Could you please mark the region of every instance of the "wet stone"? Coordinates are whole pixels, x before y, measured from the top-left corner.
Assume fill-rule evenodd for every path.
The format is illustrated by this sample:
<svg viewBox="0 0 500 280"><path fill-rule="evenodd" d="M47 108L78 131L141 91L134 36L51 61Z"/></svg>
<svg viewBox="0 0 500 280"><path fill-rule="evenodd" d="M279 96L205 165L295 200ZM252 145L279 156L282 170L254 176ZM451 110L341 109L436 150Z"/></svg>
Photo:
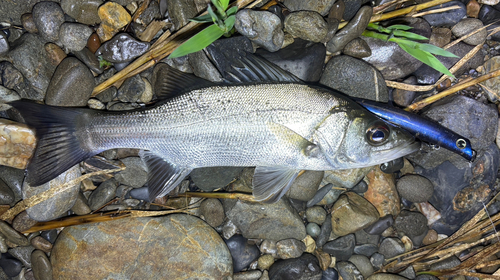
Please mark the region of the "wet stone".
<svg viewBox="0 0 500 280"><path fill-rule="evenodd" d="M287 239L278 241L276 245L277 247L277 253L280 259L286 259L297 258L301 256L304 252L306 250L306 246L302 241L295 239L291 238L293 239Z"/></svg>
<svg viewBox="0 0 500 280"><path fill-rule="evenodd" d="M7 240L5 236L4 235L0 233L0 253L7 253L9 248L7 244Z"/></svg>
<svg viewBox="0 0 500 280"><path fill-rule="evenodd" d="M499 99L500 85L500 79L499 77L495 77L480 83L486 87L483 88L486 94L486 96L490 102L497 102L500 98ZM491 58L484 63L484 70L480 73L485 74L500 68L500 56L496 56ZM498 140L497 143L499 143Z"/></svg>
<svg viewBox="0 0 500 280"><path fill-rule="evenodd" d="M465 35L483 27L483 23L479 19L469 18L465 18L458 22L451 30L456 37L461 37ZM487 35L487 31L488 30L484 29L463 40L465 43L476 46L485 42Z"/></svg>
<svg viewBox="0 0 500 280"><path fill-rule="evenodd" d="M384 255L383 255L379 253L374 253L374 254L370 256L370 261L373 266L375 270L378 270L383 266L385 259Z"/></svg>
<svg viewBox="0 0 500 280"><path fill-rule="evenodd" d="M352 263L347 261L342 261L336 264L336 266L341 277L345 280L363 280L363 276L356 266Z"/></svg>
<svg viewBox="0 0 500 280"><path fill-rule="evenodd" d="M97 99L102 102L105 103L112 101L117 95L117 88L113 86L103 91L97 95L96 96Z"/></svg>
<svg viewBox="0 0 500 280"><path fill-rule="evenodd" d="M50 230L42 231L40 236L47 240L53 244L54 243L56 239L58 234L56 229L52 229L54 230Z"/></svg>
<svg viewBox="0 0 500 280"><path fill-rule="evenodd" d="M431 264L430 267L431 270L439 270L450 269L455 267L461 264L461 262L459 258L455 256L451 256L453 257L450 257L441 261Z"/></svg>
<svg viewBox="0 0 500 280"><path fill-rule="evenodd" d="M267 50L273 52L279 50L283 44L284 39L284 35L280 18L274 14L266 11L254 11L249 9L245 9L239 11L236 15L235 28L239 33L245 36L258 45L263 47Z"/></svg>
<svg viewBox="0 0 500 280"><path fill-rule="evenodd" d="M188 54L188 59L191 66L195 75L209 81L216 82L221 82L222 80L221 75L205 53L203 51L199 51L194 53Z"/></svg>
<svg viewBox="0 0 500 280"><path fill-rule="evenodd" d="M15 217L12 223L12 226L16 231L21 232L26 231L37 223L37 221L30 218L25 210Z"/></svg>
<svg viewBox="0 0 500 280"><path fill-rule="evenodd" d="M212 191L216 189L223 188L234 180L241 172L244 168L236 167L208 167L206 168L200 168L193 170L190 174L191 179L196 186L202 190L207 191Z"/></svg>
<svg viewBox="0 0 500 280"><path fill-rule="evenodd" d="M306 230L307 234L314 238L318 237L321 231L321 229L319 225L315 223L308 223L306 227Z"/></svg>
<svg viewBox="0 0 500 280"><path fill-rule="evenodd" d="M311 199L315 194L322 180L324 172L322 171L305 171L304 173L295 179L290 187L290 190L286 194L289 198L298 200L303 201L307 201Z"/></svg>
<svg viewBox="0 0 500 280"><path fill-rule="evenodd" d="M359 230L355 232L355 239L357 244L373 244L377 245L379 242L380 237L379 235L375 235L369 234L364 230Z"/></svg>
<svg viewBox="0 0 500 280"><path fill-rule="evenodd" d="M116 196L116 189L119 184L115 179L112 178L100 184L92 193L89 198L89 205L90 209L94 211L100 208Z"/></svg>
<svg viewBox="0 0 500 280"><path fill-rule="evenodd" d="M309 11L298 11L290 13L285 19L284 24L284 31L290 34L295 37L298 37L305 40L316 42L320 42L324 39L327 34L328 30L326 22L320 14L315 12Z"/></svg>
<svg viewBox="0 0 500 280"><path fill-rule="evenodd" d="M269 270L269 278L278 280L295 279L321 279L322 271L319 266L317 258L310 254L306 253L301 256L302 257L292 259L282 260L278 260L273 264Z"/></svg>
<svg viewBox="0 0 500 280"><path fill-rule="evenodd" d="M7 241L19 246L27 246L30 244L29 243L25 236L21 234L8 225L6 222L0 221L0 233L4 235Z"/></svg>
<svg viewBox="0 0 500 280"><path fill-rule="evenodd" d="M404 176L397 181L397 189L399 194L404 198L412 202L417 203L425 202L429 200L432 196L434 191L434 187L431 181L426 178L422 176L409 174Z"/></svg>
<svg viewBox="0 0 500 280"><path fill-rule="evenodd" d="M169 16L172 20L175 30L177 30L181 28L188 23L189 23L189 19L195 17L198 13L194 0L166 0L166 4Z"/></svg>
<svg viewBox="0 0 500 280"><path fill-rule="evenodd" d="M323 271L321 280L338 280L339 278L338 271L333 268L328 268L328 269Z"/></svg>
<svg viewBox="0 0 500 280"><path fill-rule="evenodd" d="M48 258L44 252L39 250L35 250L31 255L31 258L32 268L35 279L45 280L49 280L53 279L52 270L52 266Z"/></svg>
<svg viewBox="0 0 500 280"><path fill-rule="evenodd" d="M73 0L61 0L61 7L65 13L73 18L77 21L84 24L89 25L94 25L100 23L101 20L98 15L98 7L104 2L101 0L91 0L87 1Z"/></svg>
<svg viewBox="0 0 500 280"><path fill-rule="evenodd" d="M94 77L87 67L79 60L73 57L67 57L58 66L52 78L47 90L47 95L45 100L46 104L56 106L85 106L92 92L95 85L94 82Z"/></svg>
<svg viewBox="0 0 500 280"><path fill-rule="evenodd" d="M392 215L388 215L386 216L381 218L376 222L370 226L364 229L365 232L371 235L378 235L382 234L385 230L393 225L394 221L393 217Z"/></svg>
<svg viewBox="0 0 500 280"><path fill-rule="evenodd" d="M322 15L322 16L326 16L334 4L335 0L313 0L309 1L293 0L284 0L283 4L291 11L314 11Z"/></svg>
<svg viewBox="0 0 500 280"><path fill-rule="evenodd" d="M136 188L142 187L147 181L147 174L146 167L143 161L138 157L130 157L121 159L121 161L127 168L123 171L116 173L115 178L119 183L130 186Z"/></svg>
<svg viewBox="0 0 500 280"><path fill-rule="evenodd" d="M375 207L362 197L352 192L347 192L339 197L333 206L332 210L332 229L335 234L341 236L356 232L357 230L362 229L372 224L378 220L379 216L378 212Z"/></svg>
<svg viewBox="0 0 500 280"><path fill-rule="evenodd" d="M88 214L92 211L88 205L87 200L80 191L78 195L78 196L75 202L75 203L71 209L76 215L83 215Z"/></svg>
<svg viewBox="0 0 500 280"><path fill-rule="evenodd" d="M351 41L347 43L342 52L346 55L348 55L357 58L362 58L371 56L371 50L367 43L363 40L360 38L356 38Z"/></svg>
<svg viewBox="0 0 500 280"><path fill-rule="evenodd" d="M96 56L102 56L106 60L113 63L119 63L128 62L145 53L149 48L149 43L141 42L135 39L126 33L122 33L115 36L109 41L102 44L100 48L95 52Z"/></svg>
<svg viewBox="0 0 500 280"><path fill-rule="evenodd" d="M231 254L233 261L233 270L235 273L240 271L247 267L253 262L259 258L259 251L258 247L254 244L249 244L247 239L240 235L236 235L225 241L228 248Z"/></svg>
<svg viewBox="0 0 500 280"><path fill-rule="evenodd" d="M77 23L63 23L60 28L59 35L59 40L64 46L67 50L71 52L80 51L86 47L88 39L92 33L92 29L86 25Z"/></svg>
<svg viewBox="0 0 500 280"><path fill-rule="evenodd" d="M395 216L399 214L400 210L400 199L396 189L395 183L395 179L393 174L388 174L381 171L380 167L377 166L370 171L371 172L367 174L366 178L368 182L368 191L364 194L364 198L370 202L377 209L380 216L383 217L387 215L391 215Z"/></svg>
<svg viewBox="0 0 500 280"><path fill-rule="evenodd" d="M385 238L381 243L379 249L379 253L383 255L386 259L392 258L405 252L405 249L403 244L400 239L390 237L389 238Z"/></svg>
<svg viewBox="0 0 500 280"><path fill-rule="evenodd" d="M67 54L57 45L53 43L48 43L46 44L45 45L45 50L49 59L51 64L55 66L59 65L67 56Z"/></svg>
<svg viewBox="0 0 500 280"><path fill-rule="evenodd" d="M120 101L125 102L137 102L145 90L145 84L144 82L138 74L134 76L126 79L123 83L118 90L117 95L117 97Z"/></svg>
<svg viewBox="0 0 500 280"><path fill-rule="evenodd" d="M393 98L395 103L400 106L405 107L411 104L417 95L415 91L400 89L395 89L393 92ZM403 81L403 83L410 85L415 85L417 84L417 80L415 76L410 76Z"/></svg>
<svg viewBox="0 0 500 280"><path fill-rule="evenodd" d="M2 55L6 54L9 50L10 49L9 46L8 39L5 33L1 32L0 33L0 55Z"/></svg>
<svg viewBox="0 0 500 280"><path fill-rule="evenodd" d="M340 237L323 245L322 248L324 252L328 253L337 259L337 261L346 261L352 256L356 242L354 234L350 234L345 236Z"/></svg>
<svg viewBox="0 0 500 280"><path fill-rule="evenodd" d="M363 245L358 245L354 247L354 253L359 255L363 255L367 257L371 257L374 253L378 252L378 246L374 244L361 244Z"/></svg>
<svg viewBox="0 0 500 280"><path fill-rule="evenodd" d="M10 254L6 253L5 254L1 254L0 261L0 268L2 268L3 272L9 277L13 277L17 276L21 272L23 264L18 260L13 257Z"/></svg>
<svg viewBox="0 0 500 280"><path fill-rule="evenodd" d="M356 15L345 27L335 34L333 38L327 43L326 47L328 52L334 53L343 50L347 43L360 36L366 28L369 22L373 12L373 9L369 6L364 6L357 11Z"/></svg>
<svg viewBox="0 0 500 280"><path fill-rule="evenodd" d="M325 221L327 213L326 212L323 207L317 206L313 206L315 207L308 208L306 211L306 217L309 222L311 222L316 223L320 225Z"/></svg>
<svg viewBox="0 0 500 280"><path fill-rule="evenodd" d="M225 216L223 207L221 202L217 199L206 199L201 203L200 207L200 211L204 218L207 223L214 228L217 227L223 223Z"/></svg>
<svg viewBox="0 0 500 280"><path fill-rule="evenodd" d="M38 30L35 24L32 13L26 13L21 16L21 24L26 31L30 33L38 33Z"/></svg>
<svg viewBox="0 0 500 280"><path fill-rule="evenodd" d="M271 267L274 262L274 258L273 256L269 254L266 254L259 257L258 262L258 269L263 270L267 270Z"/></svg>
<svg viewBox="0 0 500 280"><path fill-rule="evenodd" d="M234 274L232 279L235 280L259 280L262 275L262 272L258 270L252 270L250 271L242 272Z"/></svg>
<svg viewBox="0 0 500 280"><path fill-rule="evenodd" d="M56 42L59 38L59 33L60 27L64 21L64 13L58 3L52 2L40 2L33 6L32 13L35 24L39 32L44 39L51 42Z"/></svg>
<svg viewBox="0 0 500 280"><path fill-rule="evenodd" d="M276 241L265 239L260 245L259 249L262 254L269 254L275 258L277 258L277 250Z"/></svg>
<svg viewBox="0 0 500 280"><path fill-rule="evenodd" d="M461 8L442 12L438 13L430 14L422 16L431 26L442 27L451 27L458 23L460 20L466 16L466 8L464 4L460 1L452 1L446 3L429 8L421 11L424 12L453 6L457 5Z"/></svg>
<svg viewBox="0 0 500 280"><path fill-rule="evenodd" d="M74 52L75 56L87 66L93 73L97 74L101 74L103 73L103 69L100 65L98 58L87 48L86 47L80 51L76 52Z"/></svg>
<svg viewBox="0 0 500 280"><path fill-rule="evenodd" d="M13 192L4 181L0 179L0 205L6 205L11 204L14 202L15 198L15 196Z"/></svg>
<svg viewBox="0 0 500 280"><path fill-rule="evenodd" d="M125 8L117 3L111 2L107 2L98 8L98 15L101 20L101 24L97 30L97 34L98 34L102 42L108 41L123 27L127 25L131 21L131 17L129 13L125 9Z"/></svg>
<svg viewBox="0 0 500 280"><path fill-rule="evenodd" d="M377 273L366 279L369 280L408 280L405 277L397 275L385 273Z"/></svg>
<svg viewBox="0 0 500 280"><path fill-rule="evenodd" d="M8 250L8 253L18 260L21 261L26 268L30 268L32 266L30 258L31 254L35 248L32 246L20 246L18 247L12 248Z"/></svg>

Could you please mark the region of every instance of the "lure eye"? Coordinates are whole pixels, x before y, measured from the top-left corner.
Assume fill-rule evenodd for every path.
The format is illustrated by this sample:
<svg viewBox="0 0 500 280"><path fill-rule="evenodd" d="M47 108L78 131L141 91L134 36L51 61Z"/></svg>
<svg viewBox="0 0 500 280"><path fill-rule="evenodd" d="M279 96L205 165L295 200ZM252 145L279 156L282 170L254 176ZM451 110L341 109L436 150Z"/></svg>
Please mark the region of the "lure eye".
<svg viewBox="0 0 500 280"><path fill-rule="evenodd" d="M366 132L366 136L367 140L371 145L376 146L384 144L388 139L390 134L390 130L388 126L385 123L381 122L376 122L376 123L372 125L368 128Z"/></svg>
<svg viewBox="0 0 500 280"><path fill-rule="evenodd" d="M461 138L456 141L456 145L459 149L463 149L466 148L467 144L466 140Z"/></svg>

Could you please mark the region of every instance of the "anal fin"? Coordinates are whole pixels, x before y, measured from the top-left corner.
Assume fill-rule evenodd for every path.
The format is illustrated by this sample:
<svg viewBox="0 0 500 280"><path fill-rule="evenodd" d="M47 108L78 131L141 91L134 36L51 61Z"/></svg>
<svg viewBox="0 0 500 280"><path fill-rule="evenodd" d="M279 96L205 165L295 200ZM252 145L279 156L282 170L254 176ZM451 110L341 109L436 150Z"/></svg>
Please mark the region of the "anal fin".
<svg viewBox="0 0 500 280"><path fill-rule="evenodd" d="M293 182L299 174L300 170L292 169L285 167L274 166L272 167L258 166L255 170L253 182L253 194L256 200L267 203L273 203L278 201L289 189Z"/></svg>
<svg viewBox="0 0 500 280"><path fill-rule="evenodd" d="M155 198L165 196L177 186L193 169L178 166L167 161L153 152L147 151L142 151L138 154L146 164L148 171L148 182L149 200L152 202Z"/></svg>

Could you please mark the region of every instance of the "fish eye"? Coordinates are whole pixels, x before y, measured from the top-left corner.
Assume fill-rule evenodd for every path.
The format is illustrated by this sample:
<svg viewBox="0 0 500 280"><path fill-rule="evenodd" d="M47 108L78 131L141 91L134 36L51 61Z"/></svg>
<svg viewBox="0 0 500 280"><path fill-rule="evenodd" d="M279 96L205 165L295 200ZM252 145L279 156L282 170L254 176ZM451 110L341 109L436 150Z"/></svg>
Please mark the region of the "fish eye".
<svg viewBox="0 0 500 280"><path fill-rule="evenodd" d="M383 144L389 139L390 131L389 127L384 123L380 121L377 121L368 128L366 132L366 138L369 143L370 144L374 146L382 145Z"/></svg>
<svg viewBox="0 0 500 280"><path fill-rule="evenodd" d="M461 138L456 141L456 145L459 149L463 149L466 148L467 144L466 140Z"/></svg>

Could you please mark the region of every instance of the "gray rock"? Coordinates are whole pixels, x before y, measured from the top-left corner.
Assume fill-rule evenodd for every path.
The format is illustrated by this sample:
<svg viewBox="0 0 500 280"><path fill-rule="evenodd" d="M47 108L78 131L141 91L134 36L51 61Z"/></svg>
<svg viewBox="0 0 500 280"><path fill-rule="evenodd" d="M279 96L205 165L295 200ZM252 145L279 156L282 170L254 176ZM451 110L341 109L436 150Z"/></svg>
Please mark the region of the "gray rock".
<svg viewBox="0 0 500 280"><path fill-rule="evenodd" d="M75 56L87 66L90 70L96 74L102 74L104 69L100 66L99 60L97 58L94 53L92 53L89 49L85 47L81 51L77 51L73 52Z"/></svg>
<svg viewBox="0 0 500 280"><path fill-rule="evenodd" d="M140 75L134 75L133 77L127 78L119 88L118 87L117 98L122 102L137 102L146 89L146 86Z"/></svg>
<svg viewBox="0 0 500 280"><path fill-rule="evenodd" d="M0 55L2 55L6 54L9 50L10 49L8 39L7 41L7 36L4 32L0 32Z"/></svg>
<svg viewBox="0 0 500 280"><path fill-rule="evenodd" d="M131 274L141 279L148 278L154 275L160 279L204 278L213 279L224 279L232 276L232 266L231 255L225 244L216 231L200 219L186 214L175 214L162 217L121 219L109 222L67 227L60 233L51 254L51 261L54 279L73 279L82 275L94 279L102 279L112 275L114 279L130 279ZM105 258L89 256L102 255L103 251L107 253ZM188 246L178 246L184 243ZM68 255L74 256L68 259Z"/></svg>
<svg viewBox="0 0 500 280"><path fill-rule="evenodd" d="M26 268L31 268L32 264L31 263L31 253L36 249L32 246L21 246L13 248L12 248L8 250L8 253L12 255L12 256L21 261Z"/></svg>
<svg viewBox="0 0 500 280"><path fill-rule="evenodd" d="M378 250L379 249L377 245L373 244L361 244L363 245L358 245L354 247L354 253L359 255L363 255L367 257L370 257L375 254Z"/></svg>
<svg viewBox="0 0 500 280"><path fill-rule="evenodd" d="M204 49L207 55L224 78L228 78L227 72L231 71L234 61L238 61L242 53L248 52L252 53L254 52L253 48L252 43L247 37L243 36L233 36L229 38L223 37L217 40ZM183 72L189 72L188 70Z"/></svg>
<svg viewBox="0 0 500 280"><path fill-rule="evenodd" d="M452 1L442 4L426 9L422 10L423 12L428 11L454 6L458 6L461 8L442 12L438 13L429 14L422 16L430 25L438 27L451 27L458 23L460 20L466 16L466 8L464 4L460 1Z"/></svg>
<svg viewBox="0 0 500 280"><path fill-rule="evenodd" d="M80 51L84 49L87 44L88 39L93 32L91 28L86 25L77 23L63 23L60 28L59 35L59 39L66 49L70 52Z"/></svg>
<svg viewBox="0 0 500 280"><path fill-rule="evenodd" d="M318 248L321 248L329 239L332 232L332 227L331 214L328 214L326 218L324 223L322 224L320 233L317 238L316 240L316 244Z"/></svg>
<svg viewBox="0 0 500 280"><path fill-rule="evenodd" d="M37 3L33 6L32 13L35 24L41 36L46 40L52 42L57 42L59 38L59 33L60 27L64 22L64 12L59 5L60 4L53 2L46 1Z"/></svg>
<svg viewBox="0 0 500 280"><path fill-rule="evenodd" d="M53 278L52 271L52 267L50 262L48 258L44 252L40 250L35 250L31 255L32 270L34 275L35 279L44 280L52 280Z"/></svg>
<svg viewBox="0 0 500 280"><path fill-rule="evenodd" d="M500 92L500 77L495 77L485 81L479 84L486 86L482 88L485 92L487 98L490 102L495 103L500 99L498 92ZM483 65L484 70L480 72L484 74L494 71L499 68L500 62L500 56L494 56L486 61Z"/></svg>
<svg viewBox="0 0 500 280"><path fill-rule="evenodd" d="M407 280L407 278L403 277L403 276L386 273L377 273L366 279L369 280Z"/></svg>
<svg viewBox="0 0 500 280"><path fill-rule="evenodd" d="M22 262L13 257L9 254L2 254L1 258L0 259L0 269L3 273L2 272L1 276L7 275L2 279L13 279L13 278L21 273L23 264L22 263Z"/></svg>
<svg viewBox="0 0 500 280"><path fill-rule="evenodd" d="M301 257L292 259L283 260L279 260L274 263L269 270L269 278L279 280L293 279L316 280L320 280L322 275L322 271L319 266L317 258L311 254L305 253Z"/></svg>
<svg viewBox="0 0 500 280"><path fill-rule="evenodd" d="M349 21L353 20L356 14L363 5L370 2L371 1L365 0L343 0L343 5L342 9L343 13L341 15L344 20ZM334 7L336 6L335 4Z"/></svg>
<svg viewBox="0 0 500 280"><path fill-rule="evenodd" d="M325 221L327 213L326 212L324 208L319 206L313 206L315 207L308 208L306 211L306 217L309 222L312 222L321 225Z"/></svg>
<svg viewBox="0 0 500 280"><path fill-rule="evenodd" d="M21 97L13 90L11 90L2 86L0 86L0 102L4 104L9 102L21 99Z"/></svg>
<svg viewBox="0 0 500 280"><path fill-rule="evenodd" d="M303 174L296 178L290 187L289 191L285 194L290 198L302 201L308 201L314 197L322 180L324 175L324 171L305 171Z"/></svg>
<svg viewBox="0 0 500 280"><path fill-rule="evenodd" d="M306 206L309 207L311 207L322 201L325 197L330 191L331 190L333 185L330 183L321 187L316 193L312 199L308 201ZM332 200L332 204L333 202L335 200Z"/></svg>
<svg viewBox="0 0 500 280"><path fill-rule="evenodd" d="M368 57L363 58L363 60L369 63L381 71L381 73L386 80L393 80L405 77L417 70L422 64L421 62L403 50L395 43L369 37L360 37L365 40L372 51L372 55ZM429 25L425 20L418 18L404 18L403 21L398 23L412 26L411 32L427 37L429 37L431 33L431 29Z"/></svg>
<svg viewBox="0 0 500 280"><path fill-rule="evenodd" d="M114 102L110 102L106 105L106 109L109 111L124 111L136 109L140 108L140 105L136 103L132 103Z"/></svg>
<svg viewBox="0 0 500 280"><path fill-rule="evenodd" d="M55 70L55 66L51 64L44 47L45 42L41 38L40 36L35 34L26 33L22 36L11 45L11 49L6 56L6 60L10 61L17 71L9 71L9 73L18 76L15 72L19 71L22 75L19 80L11 79L9 85L4 84L7 88L15 90L24 98L40 101L43 100L50 80ZM27 79L26 83L22 80Z"/></svg>
<svg viewBox="0 0 500 280"><path fill-rule="evenodd" d="M363 280L363 276L357 267L352 263L348 261L342 261L336 264L336 266L339 273L343 280Z"/></svg>
<svg viewBox="0 0 500 280"><path fill-rule="evenodd" d="M359 183L370 171L373 167L368 167L364 168L358 168L342 170L325 171L324 182L330 183L335 186L344 188L351 189Z"/></svg>
<svg viewBox="0 0 500 280"><path fill-rule="evenodd" d="M343 54L351 56L357 58L362 58L371 56L372 53L370 48L367 43L363 39L359 38L355 38L345 45L345 46L343 50Z"/></svg>
<svg viewBox="0 0 500 280"><path fill-rule="evenodd" d="M365 6L360 8L356 15L343 29L336 33L334 37L327 43L326 47L328 52L334 53L342 50L349 42L358 37L359 37L366 28L369 22L373 12L373 9L369 6Z"/></svg>
<svg viewBox="0 0 500 280"><path fill-rule="evenodd" d="M8 205L14 202L15 198L14 194L13 192L3 180L0 180L0 204L3 205Z"/></svg>
<svg viewBox="0 0 500 280"><path fill-rule="evenodd" d="M394 227L399 231L404 233L411 238L421 235L427 232L428 228L427 227L427 219L424 215L419 212L415 212L403 210L396 218L394 223Z"/></svg>
<svg viewBox="0 0 500 280"><path fill-rule="evenodd" d="M203 51L199 51L194 53L188 54L188 59L191 66L195 75L209 81L216 82L222 82L222 77L215 66L211 62L207 56Z"/></svg>
<svg viewBox="0 0 500 280"><path fill-rule="evenodd" d="M370 261L374 268L374 269L378 270L383 266L385 259L385 258L382 254L378 253L374 253L370 258Z"/></svg>
<svg viewBox="0 0 500 280"><path fill-rule="evenodd" d="M116 35L110 40L101 45L94 55L98 56L102 56L106 60L113 63L122 63L131 61L136 58L140 56L149 50L150 44L145 42L138 41L126 33L121 33Z"/></svg>
<svg viewBox="0 0 500 280"><path fill-rule="evenodd" d="M104 2L101 0L91 0L87 1L73 0L61 0L61 7L65 13L73 18L78 22L88 25L92 25L99 24L101 20L98 15L98 7Z"/></svg>
<svg viewBox="0 0 500 280"><path fill-rule="evenodd" d="M79 60L73 57L67 57L59 64L52 78L47 90L46 100L46 104L56 106L85 106L92 92L95 85L94 82L94 77L87 67Z"/></svg>
<svg viewBox="0 0 500 280"><path fill-rule="evenodd" d="M16 231L21 232L25 231L29 229L37 223L38 222L30 218L26 211L24 211L20 213L13 219L12 226Z"/></svg>
<svg viewBox="0 0 500 280"><path fill-rule="evenodd" d="M155 19L161 19L163 18L161 13L160 12L160 8L158 3L157 2L159 1L151 1L147 8L142 12L136 21L140 23L144 27L148 25Z"/></svg>
<svg viewBox="0 0 500 280"><path fill-rule="evenodd" d="M422 176L410 174L404 176L397 181L396 187L400 196L412 202L417 203L425 202L429 200L432 196L434 191L434 187L431 181L426 178Z"/></svg>
<svg viewBox="0 0 500 280"><path fill-rule="evenodd" d="M395 89L393 92L393 98L395 103L400 106L405 107L411 104L415 98L416 94L416 92L415 91L400 89ZM403 83L410 85L415 85L417 84L417 80L415 76L410 76L403 81Z"/></svg>
<svg viewBox="0 0 500 280"><path fill-rule="evenodd" d="M243 9L236 14L235 29L240 33L245 36L258 45L263 47L267 50L273 52L278 50L282 47L284 39L284 34L282 30L282 24L280 18L274 14L266 11L256 11L248 9Z"/></svg>
<svg viewBox="0 0 500 280"><path fill-rule="evenodd" d="M26 237L15 230L8 224L4 221L0 221L0 233L4 236L6 240L16 245L21 246L26 246L30 245L30 244Z"/></svg>
<svg viewBox="0 0 500 280"><path fill-rule="evenodd" d="M9 248L7 244L7 240L5 236L4 235L0 233L0 253L7 253L7 252Z"/></svg>
<svg viewBox="0 0 500 280"><path fill-rule="evenodd" d="M80 188L80 183L79 183L68 190L64 192L55 194L51 198L31 207L26 210L29 216L33 219L39 221L46 221L58 218L66 214L69 209L74 205ZM23 198L26 199L72 180L81 176L79 165L75 165L52 180L42 185L36 187L32 187L25 181L23 185Z"/></svg>
<svg viewBox="0 0 500 280"><path fill-rule="evenodd" d="M260 245L259 249L262 254L269 254L275 258L277 258L277 248L276 243L278 242L271 240L267 240L266 238Z"/></svg>
<svg viewBox="0 0 500 280"><path fill-rule="evenodd" d="M10 167L4 166L0 166L0 179L4 181L7 185L13 192L15 197L15 201L13 202L16 202L22 199L22 186L24 179L24 170L22 170Z"/></svg>
<svg viewBox="0 0 500 280"><path fill-rule="evenodd" d="M226 215L242 232L243 236L247 238L258 238L274 240L279 240L293 238L300 240L304 239L306 235L305 227L301 219L286 199L282 199L275 203L271 204L252 203L243 201L225 200L223 203Z"/></svg>
<svg viewBox="0 0 500 280"><path fill-rule="evenodd" d="M50 230L42 231L40 236L47 240L53 244L55 241L58 235L58 233L56 229L54 229Z"/></svg>
<svg viewBox="0 0 500 280"><path fill-rule="evenodd" d="M339 279L338 272L333 268L327 268L327 269L323 271L321 280L335 280Z"/></svg>
<svg viewBox="0 0 500 280"><path fill-rule="evenodd" d="M347 261L353 254L356 241L354 234L350 234L345 236L340 237L323 245L322 250L329 254L337 259L337 261Z"/></svg>
<svg viewBox="0 0 500 280"><path fill-rule="evenodd" d="M311 223L311 222L306 225L306 230L307 234L314 238L318 237L321 232L321 229L319 225L315 223Z"/></svg>
<svg viewBox="0 0 500 280"><path fill-rule="evenodd" d="M359 244L372 244L377 245L379 242L380 237L379 235L375 235L369 234L364 230L359 230L355 232L356 243Z"/></svg>
<svg viewBox="0 0 500 280"><path fill-rule="evenodd" d="M416 277L416 275L414 269L412 265L410 265L404 270L398 273L400 275L408 279L415 279Z"/></svg>
<svg viewBox="0 0 500 280"><path fill-rule="evenodd" d="M88 214L92 211L88 205L87 199L83 195L83 194L79 192L77 199L75 202L75 203L71 209L76 215L83 215Z"/></svg>
<svg viewBox="0 0 500 280"><path fill-rule="evenodd" d="M438 262L431 264L429 268L432 270L436 270L451 269L461 264L461 262L459 258L455 256L452 256L448 258Z"/></svg>
<svg viewBox="0 0 500 280"><path fill-rule="evenodd" d="M311 11L298 11L290 13L285 19L284 24L284 31L290 34L295 37L298 37L305 40L316 42L322 42L327 35L328 31L327 23L319 13Z"/></svg>
<svg viewBox="0 0 500 280"><path fill-rule="evenodd" d="M121 159L121 161L127 168L123 171L119 172L115 174L115 178L119 183L130 186L134 188L139 188L143 186L147 181L147 170L145 165L143 161L138 157L129 157Z"/></svg>
<svg viewBox="0 0 500 280"><path fill-rule="evenodd" d="M94 211L100 208L116 196L116 189L119 184L114 178L112 178L100 184L94 191L93 191L88 200L89 205L90 209Z"/></svg>
<svg viewBox="0 0 500 280"><path fill-rule="evenodd" d="M215 228L222 224L224 222L225 216L223 207L221 202L217 199L206 199L201 203L200 207L200 211L204 218L207 223L211 226Z"/></svg>
<svg viewBox="0 0 500 280"><path fill-rule="evenodd" d="M174 29L177 30L181 28L188 23L189 23L189 19L196 17L198 13L194 0L167 0L166 6L168 11L168 14L172 21L174 25Z"/></svg>
<svg viewBox="0 0 500 280"><path fill-rule="evenodd" d="M309 1L293 0L284 0L283 4L291 11L314 11L322 15L322 16L326 16L332 7L335 1L333 0L313 0Z"/></svg>
<svg viewBox="0 0 500 280"><path fill-rule="evenodd" d="M117 88L113 86L111 86L97 95L96 96L97 99L102 102L105 103L112 101L117 95Z"/></svg>
<svg viewBox="0 0 500 280"><path fill-rule="evenodd" d="M385 238L381 243L379 249L379 253L383 255L386 259L392 258L401 254L405 252L405 249L403 244L400 239L390 237L389 238Z"/></svg>
<svg viewBox="0 0 500 280"><path fill-rule="evenodd" d="M494 23L500 16L500 11L489 5L482 5L482 7L479 12L478 19L482 21L484 25L494 24L490 25L487 29L487 32L489 32L496 28L498 28L500 25L499 23ZM500 41L500 35L498 32L492 35L491 34L491 39L496 41Z"/></svg>
<svg viewBox="0 0 500 280"><path fill-rule="evenodd" d="M293 239L286 239L278 241L276 245L277 249L277 253L280 259L286 259L297 258L301 256L305 251L306 250L306 246L302 241L295 239L291 238Z"/></svg>
<svg viewBox="0 0 500 280"><path fill-rule="evenodd" d="M427 275L423 274L424 275L419 275L415 277L415 280L437 280L440 279L436 277L431 275Z"/></svg>
<svg viewBox="0 0 500 280"><path fill-rule="evenodd" d="M33 17L31 13L26 13L21 16L21 22L23 27L27 32L32 33L38 33L38 30L34 22Z"/></svg>
<svg viewBox="0 0 500 280"><path fill-rule="evenodd" d="M369 260L367 256L361 255L352 255L349 259L348 261L354 264L361 273L362 274L364 278L366 278L372 275L374 271L373 267Z"/></svg>
<svg viewBox="0 0 500 280"><path fill-rule="evenodd" d="M253 262L259 258L259 251L258 247L254 244L250 244L247 239L240 235L236 235L225 241L228 248L231 254L233 261L233 272L239 272L246 268Z"/></svg>
<svg viewBox="0 0 500 280"><path fill-rule="evenodd" d="M206 168L200 168L193 170L190 174L191 179L196 186L202 190L209 192L224 187L234 180L241 172L244 168L236 167L208 167Z"/></svg>
<svg viewBox="0 0 500 280"><path fill-rule="evenodd" d="M334 56L326 65L325 69L321 78L320 83L349 95L349 96L369 99L381 102L388 102L388 90L383 76L378 70L369 64L361 60L345 55L341 55L339 56ZM375 88L378 90L373 90Z"/></svg>
<svg viewBox="0 0 500 280"><path fill-rule="evenodd" d="M364 231L370 235L379 235L383 233L386 229L393 225L394 221L393 216L389 214L381 218L376 222L370 226L364 229Z"/></svg>
<svg viewBox="0 0 500 280"><path fill-rule="evenodd" d="M2 5L0 5L0 18L2 18L2 21L10 23L16 25L22 25L21 21L21 17L23 14L31 12L33 5L41 0L26 0L21 3L16 1L3 1Z"/></svg>
<svg viewBox="0 0 500 280"><path fill-rule="evenodd" d="M451 30L453 34L457 37L461 37L481 28L484 26L482 21L478 19L472 18L465 18L458 22ZM488 34L487 30L484 29L463 40L465 43L476 46L484 43Z"/></svg>
<svg viewBox="0 0 500 280"><path fill-rule="evenodd" d="M263 273L259 270L251 270L249 271L237 273L234 274L232 279L235 280L259 280Z"/></svg>

